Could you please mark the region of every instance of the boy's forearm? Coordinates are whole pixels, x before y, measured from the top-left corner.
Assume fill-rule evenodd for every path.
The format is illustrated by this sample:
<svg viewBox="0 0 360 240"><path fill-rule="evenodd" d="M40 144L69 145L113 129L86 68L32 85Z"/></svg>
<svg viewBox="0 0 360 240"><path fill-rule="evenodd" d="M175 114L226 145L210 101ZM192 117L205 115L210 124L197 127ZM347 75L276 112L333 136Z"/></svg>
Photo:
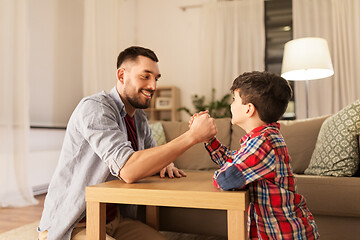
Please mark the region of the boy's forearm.
<svg viewBox="0 0 360 240"><path fill-rule="evenodd" d="M204 145L210 156L212 161L218 165L220 167L221 167L225 164L226 160L224 159L225 153L220 150L221 146L222 146L219 140L214 136L214 137L204 144Z"/></svg>
<svg viewBox="0 0 360 240"><path fill-rule="evenodd" d="M128 160L120 172L119 175L125 182L130 183L134 182L145 177L150 176L157 173L166 166L172 162L178 157L192 146L197 143L197 139L193 137L194 136L188 131L166 144L156 147L135 152Z"/></svg>

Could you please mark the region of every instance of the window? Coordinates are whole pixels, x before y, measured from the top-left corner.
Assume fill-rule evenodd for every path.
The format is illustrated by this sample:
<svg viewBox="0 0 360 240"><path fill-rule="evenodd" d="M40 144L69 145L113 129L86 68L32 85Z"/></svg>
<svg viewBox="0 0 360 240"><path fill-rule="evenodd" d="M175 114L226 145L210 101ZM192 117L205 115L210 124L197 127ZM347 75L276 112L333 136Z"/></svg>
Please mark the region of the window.
<svg viewBox="0 0 360 240"><path fill-rule="evenodd" d="M265 33L266 37L265 58L265 70L276 73L281 75L281 69L284 47L285 43L293 39L292 22L292 0L268 0L264 1L265 7ZM295 119L294 106L294 97L289 104L288 110L284 115L284 119ZM290 80L290 84L294 90L294 83Z"/></svg>

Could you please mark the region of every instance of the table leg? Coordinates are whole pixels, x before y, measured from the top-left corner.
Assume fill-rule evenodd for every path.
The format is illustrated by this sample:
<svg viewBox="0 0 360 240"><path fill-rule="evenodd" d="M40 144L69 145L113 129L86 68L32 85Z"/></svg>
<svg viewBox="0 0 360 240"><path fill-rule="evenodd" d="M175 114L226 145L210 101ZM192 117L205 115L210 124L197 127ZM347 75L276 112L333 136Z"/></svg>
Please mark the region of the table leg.
<svg viewBox="0 0 360 240"><path fill-rule="evenodd" d="M247 220L246 216L245 211L239 210L227 210L227 214L228 234L228 240L238 240L243 239L243 240L247 239Z"/></svg>
<svg viewBox="0 0 360 240"><path fill-rule="evenodd" d="M106 234L106 230L105 226L106 220L106 205L105 203L95 202L87 202L86 219L86 239L89 240L105 240Z"/></svg>
<svg viewBox="0 0 360 240"><path fill-rule="evenodd" d="M159 207L155 206L146 206L146 221L147 225L148 225L157 230L159 230Z"/></svg>

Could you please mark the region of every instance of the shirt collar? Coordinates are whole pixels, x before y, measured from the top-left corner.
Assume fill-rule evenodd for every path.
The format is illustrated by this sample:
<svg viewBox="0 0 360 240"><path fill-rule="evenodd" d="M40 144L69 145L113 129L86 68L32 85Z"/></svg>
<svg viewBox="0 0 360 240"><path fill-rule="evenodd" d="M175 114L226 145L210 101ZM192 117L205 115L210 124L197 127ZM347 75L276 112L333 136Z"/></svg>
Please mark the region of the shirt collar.
<svg viewBox="0 0 360 240"><path fill-rule="evenodd" d="M113 87L110 91L109 95L111 96L111 97L115 102L117 106L120 111L120 113L121 117L125 117L126 113L127 114L125 110L125 107L122 101L118 92L117 91L116 87Z"/></svg>
<svg viewBox="0 0 360 240"><path fill-rule="evenodd" d="M278 122L274 122L272 123L268 123L264 125L257 127L252 130L247 134L241 138L240 143L244 142L250 138L254 135L265 131L268 129L273 129L277 131L281 130L280 129L280 124Z"/></svg>

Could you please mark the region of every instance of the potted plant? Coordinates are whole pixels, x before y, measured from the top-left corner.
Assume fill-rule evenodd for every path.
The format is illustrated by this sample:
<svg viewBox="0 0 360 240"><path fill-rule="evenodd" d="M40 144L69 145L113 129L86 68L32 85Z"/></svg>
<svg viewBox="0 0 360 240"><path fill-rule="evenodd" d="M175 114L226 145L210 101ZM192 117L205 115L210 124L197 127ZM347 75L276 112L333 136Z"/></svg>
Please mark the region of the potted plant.
<svg viewBox="0 0 360 240"><path fill-rule="evenodd" d="M180 111L184 111L190 115L191 116L196 112L208 110L211 117L216 118L220 118L231 117L230 105L229 100L231 95L229 94L224 95L220 100L215 100L215 90L213 87L211 97L211 101L208 103L206 103L205 95L200 97L196 94L192 96L192 102L196 111L193 114L188 108L184 107L181 107L176 110Z"/></svg>

